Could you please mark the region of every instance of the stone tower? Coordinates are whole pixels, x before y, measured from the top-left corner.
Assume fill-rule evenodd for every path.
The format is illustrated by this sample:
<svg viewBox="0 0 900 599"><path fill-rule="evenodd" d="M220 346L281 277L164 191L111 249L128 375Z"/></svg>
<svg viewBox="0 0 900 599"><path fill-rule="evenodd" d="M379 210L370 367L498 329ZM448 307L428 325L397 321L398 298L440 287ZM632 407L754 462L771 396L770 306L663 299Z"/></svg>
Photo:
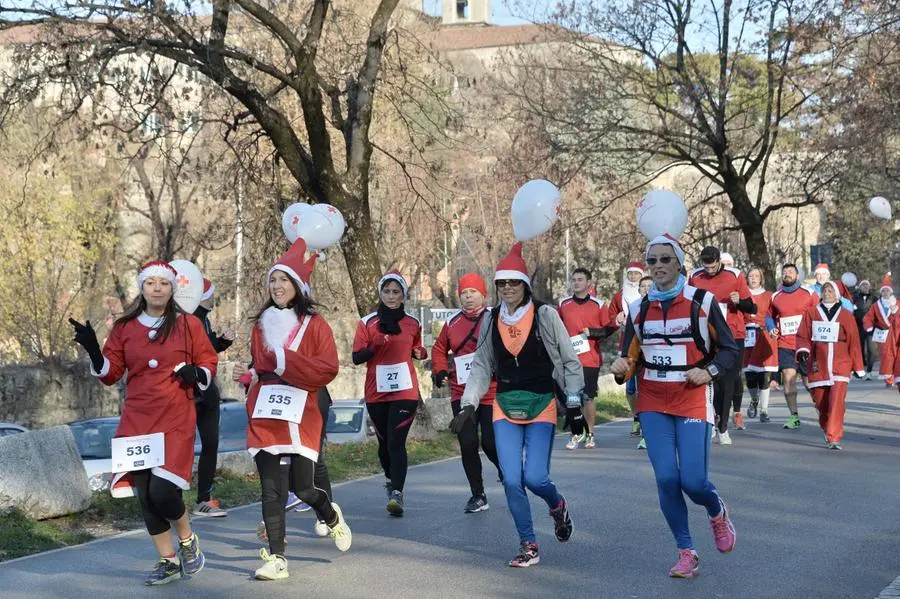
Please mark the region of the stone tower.
<svg viewBox="0 0 900 599"><path fill-rule="evenodd" d="M490 0L443 0L442 19L442 25L467 25L471 24L486 25L490 23Z"/></svg>

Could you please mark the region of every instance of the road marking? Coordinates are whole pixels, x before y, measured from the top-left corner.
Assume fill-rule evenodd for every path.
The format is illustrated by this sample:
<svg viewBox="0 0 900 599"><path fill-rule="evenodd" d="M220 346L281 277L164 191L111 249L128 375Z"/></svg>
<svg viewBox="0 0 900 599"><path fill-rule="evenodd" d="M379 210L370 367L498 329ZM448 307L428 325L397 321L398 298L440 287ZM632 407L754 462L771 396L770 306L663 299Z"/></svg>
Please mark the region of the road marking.
<svg viewBox="0 0 900 599"><path fill-rule="evenodd" d="M881 593L874 599L896 599L900 598L900 576L898 576L890 585L881 591Z"/></svg>

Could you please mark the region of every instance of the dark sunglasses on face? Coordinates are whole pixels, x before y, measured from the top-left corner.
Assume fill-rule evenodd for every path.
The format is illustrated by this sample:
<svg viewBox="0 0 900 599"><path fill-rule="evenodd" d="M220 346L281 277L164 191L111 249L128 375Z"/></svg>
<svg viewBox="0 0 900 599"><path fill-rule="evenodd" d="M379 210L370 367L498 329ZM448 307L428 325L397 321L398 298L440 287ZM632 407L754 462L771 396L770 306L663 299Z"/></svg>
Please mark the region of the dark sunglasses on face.
<svg viewBox="0 0 900 599"><path fill-rule="evenodd" d="M505 287L517 287L523 284L523 281L519 280L497 280L495 283L498 288Z"/></svg>
<svg viewBox="0 0 900 599"><path fill-rule="evenodd" d="M675 258L671 256L663 256L659 258L651 257L646 259L646 263L651 266L657 264L657 262L664 264L670 264Z"/></svg>

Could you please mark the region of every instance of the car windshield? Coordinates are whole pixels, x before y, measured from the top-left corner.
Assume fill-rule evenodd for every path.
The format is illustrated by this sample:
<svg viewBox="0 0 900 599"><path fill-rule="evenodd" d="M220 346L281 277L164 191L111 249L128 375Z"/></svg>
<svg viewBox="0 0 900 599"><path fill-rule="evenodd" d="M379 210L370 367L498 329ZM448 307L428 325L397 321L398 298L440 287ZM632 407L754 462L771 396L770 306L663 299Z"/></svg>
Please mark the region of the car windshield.
<svg viewBox="0 0 900 599"><path fill-rule="evenodd" d="M220 423L219 427L220 433L220 438L232 438L245 439L247 434L248 420L246 409L242 405L240 409L223 409L220 413Z"/></svg>
<svg viewBox="0 0 900 599"><path fill-rule="evenodd" d="M118 425L118 421L89 421L73 423L69 425L73 433L80 456L84 459L111 459L111 442Z"/></svg>
<svg viewBox="0 0 900 599"><path fill-rule="evenodd" d="M360 431L363 425L363 407L332 407L330 410L326 429L326 433L356 433Z"/></svg>

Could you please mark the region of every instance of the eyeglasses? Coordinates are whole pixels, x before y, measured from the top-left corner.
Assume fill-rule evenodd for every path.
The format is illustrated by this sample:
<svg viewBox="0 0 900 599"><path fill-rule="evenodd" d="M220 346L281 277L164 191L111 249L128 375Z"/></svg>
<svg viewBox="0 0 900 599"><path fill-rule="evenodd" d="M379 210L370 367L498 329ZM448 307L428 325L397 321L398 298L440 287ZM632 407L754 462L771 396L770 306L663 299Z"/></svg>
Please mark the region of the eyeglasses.
<svg viewBox="0 0 900 599"><path fill-rule="evenodd" d="M652 257L646 258L646 263L651 266L657 264L657 262L664 264L668 264L672 262L675 258L671 256L663 256L659 258Z"/></svg>
<svg viewBox="0 0 900 599"><path fill-rule="evenodd" d="M498 280L494 282L498 288L503 287L517 287L523 284L523 281L519 280Z"/></svg>

